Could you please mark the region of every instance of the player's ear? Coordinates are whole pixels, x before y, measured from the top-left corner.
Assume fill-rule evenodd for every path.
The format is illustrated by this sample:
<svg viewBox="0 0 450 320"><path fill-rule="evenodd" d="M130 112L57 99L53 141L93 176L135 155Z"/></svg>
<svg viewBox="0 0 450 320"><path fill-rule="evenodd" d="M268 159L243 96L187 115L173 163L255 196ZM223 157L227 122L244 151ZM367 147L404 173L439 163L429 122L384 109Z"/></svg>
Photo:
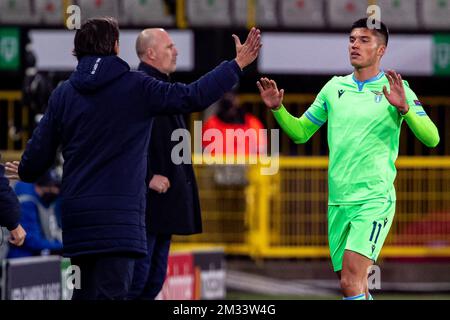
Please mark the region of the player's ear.
<svg viewBox="0 0 450 320"><path fill-rule="evenodd" d="M377 51L378 57L379 55L381 59L385 54L387 49L386 45L382 44L378 47Z"/></svg>

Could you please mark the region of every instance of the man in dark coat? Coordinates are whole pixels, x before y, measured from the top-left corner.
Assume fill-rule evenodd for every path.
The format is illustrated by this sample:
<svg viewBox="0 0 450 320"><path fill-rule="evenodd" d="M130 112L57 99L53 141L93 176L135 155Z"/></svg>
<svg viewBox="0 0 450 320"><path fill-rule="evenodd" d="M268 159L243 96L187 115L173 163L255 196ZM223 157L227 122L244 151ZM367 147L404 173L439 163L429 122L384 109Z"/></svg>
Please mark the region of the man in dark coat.
<svg viewBox="0 0 450 320"><path fill-rule="evenodd" d="M148 255L136 262L132 288L129 295L129 299L153 300L159 293L165 280L170 243L172 235L190 235L202 232L200 204L196 181L192 164L175 164L172 159L172 151L179 142L171 140L172 134L175 130L182 129L186 130L185 120L182 114L159 116L154 118L149 148L149 191L147 207L147 225ZM140 61L139 70L161 81L170 82L169 75L175 71L178 52L169 34L164 29L147 29L140 33L136 43L136 50Z"/></svg>
<svg viewBox="0 0 450 320"><path fill-rule="evenodd" d="M4 176L5 172L4 166L0 164L0 226L6 227L10 232L10 237L9 242L16 246L20 246L24 243L26 235L25 231L19 223L20 219L20 212L19 203L14 191L10 188L8 179Z"/></svg>
<svg viewBox="0 0 450 320"><path fill-rule="evenodd" d="M70 78L54 91L49 101L48 109L28 144L18 168L19 177L26 182L32 182L48 170L54 160L57 148L61 145L64 161L62 188L62 220L64 256L72 258L72 263L81 268L81 289L74 291L73 299L125 299L130 287L136 259L148 254L145 224L147 157L152 119L155 115L192 112L205 109L229 90L238 82L241 70L256 59L261 45L259 30L252 29L246 42L240 49L235 60L223 63L197 81L189 85L161 82L140 72L132 72L126 62L117 57L119 49L119 30L116 20L109 18L87 20L76 33L74 53L79 61L77 68Z"/></svg>

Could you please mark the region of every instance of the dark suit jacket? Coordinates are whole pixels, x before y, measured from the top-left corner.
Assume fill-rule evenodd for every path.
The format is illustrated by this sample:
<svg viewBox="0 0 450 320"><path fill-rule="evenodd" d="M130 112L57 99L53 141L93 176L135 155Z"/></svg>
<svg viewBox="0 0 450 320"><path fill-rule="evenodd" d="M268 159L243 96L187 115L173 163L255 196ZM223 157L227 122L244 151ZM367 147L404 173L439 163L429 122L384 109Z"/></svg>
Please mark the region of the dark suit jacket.
<svg viewBox="0 0 450 320"><path fill-rule="evenodd" d="M149 149L149 180L156 174L164 176L169 179L171 186L166 194L161 194L149 189L147 209L147 223L149 232L153 234L174 234L185 235L202 233L201 212L197 185L192 164L183 164L175 165L171 158L172 150L180 142L171 140L172 133L178 129L186 129L185 119L181 113L176 115L159 116L154 118ZM146 64L140 63L139 70L159 80L168 82L170 77L161 73L156 69Z"/></svg>

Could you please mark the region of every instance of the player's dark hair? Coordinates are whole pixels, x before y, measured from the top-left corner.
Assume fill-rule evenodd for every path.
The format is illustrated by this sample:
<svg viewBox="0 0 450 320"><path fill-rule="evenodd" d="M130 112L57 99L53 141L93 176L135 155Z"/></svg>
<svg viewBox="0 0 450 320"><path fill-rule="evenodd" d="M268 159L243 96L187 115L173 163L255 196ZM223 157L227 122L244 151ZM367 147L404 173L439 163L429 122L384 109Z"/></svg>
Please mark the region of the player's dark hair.
<svg viewBox="0 0 450 320"><path fill-rule="evenodd" d="M387 27L384 23L380 21L367 18L363 18L353 23L353 24L350 32L357 28L364 28L372 30L382 37L387 47L389 40L389 31ZM378 28L376 28L376 24L377 25L381 26Z"/></svg>
<svg viewBox="0 0 450 320"><path fill-rule="evenodd" d="M95 18L87 20L76 33L74 41L74 49L73 53L79 61L83 57L89 55L103 56L116 55L115 48L116 41L119 41L119 28L117 20L110 17L104 18Z"/></svg>

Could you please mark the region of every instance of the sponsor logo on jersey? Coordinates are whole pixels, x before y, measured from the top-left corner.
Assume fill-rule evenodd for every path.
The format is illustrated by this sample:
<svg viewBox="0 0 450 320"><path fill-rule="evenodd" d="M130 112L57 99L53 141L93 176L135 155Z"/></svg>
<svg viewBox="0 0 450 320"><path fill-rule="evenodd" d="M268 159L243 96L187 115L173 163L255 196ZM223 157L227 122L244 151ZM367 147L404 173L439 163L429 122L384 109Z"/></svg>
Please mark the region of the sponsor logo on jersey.
<svg viewBox="0 0 450 320"><path fill-rule="evenodd" d="M414 102L416 106L422 106L422 104L419 100L415 100Z"/></svg>
<svg viewBox="0 0 450 320"><path fill-rule="evenodd" d="M339 90L338 93L340 99L345 92L345 90Z"/></svg>

